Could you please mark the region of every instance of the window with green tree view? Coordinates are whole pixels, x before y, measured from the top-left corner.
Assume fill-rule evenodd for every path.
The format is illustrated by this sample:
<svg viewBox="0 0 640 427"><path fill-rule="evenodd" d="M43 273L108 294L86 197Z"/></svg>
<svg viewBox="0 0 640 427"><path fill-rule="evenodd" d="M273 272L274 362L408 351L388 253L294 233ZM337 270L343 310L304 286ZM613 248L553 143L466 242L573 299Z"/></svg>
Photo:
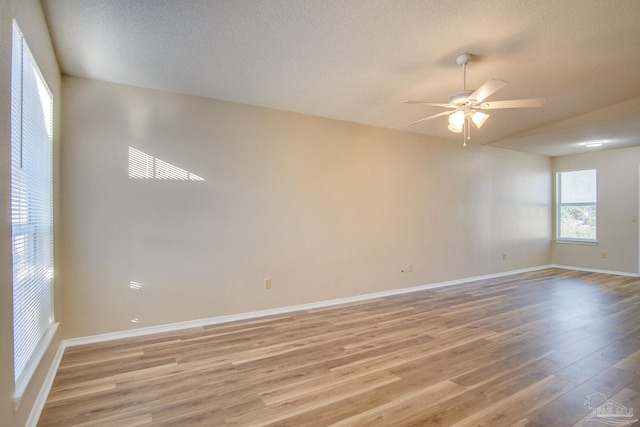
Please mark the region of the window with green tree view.
<svg viewBox="0 0 640 427"><path fill-rule="evenodd" d="M596 242L597 206L597 176L595 168L587 170L582 170L558 172L556 177L557 199L556 236L557 240L585 242Z"/></svg>

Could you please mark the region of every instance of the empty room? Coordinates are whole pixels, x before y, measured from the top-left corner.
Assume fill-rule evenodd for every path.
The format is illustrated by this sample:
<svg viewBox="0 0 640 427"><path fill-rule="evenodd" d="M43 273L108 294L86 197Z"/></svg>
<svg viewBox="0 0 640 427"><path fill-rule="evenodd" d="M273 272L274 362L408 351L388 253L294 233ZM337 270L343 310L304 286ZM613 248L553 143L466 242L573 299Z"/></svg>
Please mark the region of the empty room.
<svg viewBox="0 0 640 427"><path fill-rule="evenodd" d="M640 411L640 201L640 3L636 0L527 1L357 0L5 0L0 3L0 149L0 392L0 424L8 426L562 426L636 425Z"/></svg>

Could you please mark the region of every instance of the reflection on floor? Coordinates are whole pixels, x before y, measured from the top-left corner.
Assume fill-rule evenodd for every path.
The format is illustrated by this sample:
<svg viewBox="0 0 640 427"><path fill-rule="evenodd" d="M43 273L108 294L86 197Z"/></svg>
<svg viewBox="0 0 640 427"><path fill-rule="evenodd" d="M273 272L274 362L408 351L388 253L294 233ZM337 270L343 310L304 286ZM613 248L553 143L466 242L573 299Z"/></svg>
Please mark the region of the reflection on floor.
<svg viewBox="0 0 640 427"><path fill-rule="evenodd" d="M411 425L566 426L588 422L620 421L629 424L640 410L640 278L550 269L345 305L67 349L39 424L43 426L106 425L174 425L235 426L258 425L301 426L407 426Z"/></svg>

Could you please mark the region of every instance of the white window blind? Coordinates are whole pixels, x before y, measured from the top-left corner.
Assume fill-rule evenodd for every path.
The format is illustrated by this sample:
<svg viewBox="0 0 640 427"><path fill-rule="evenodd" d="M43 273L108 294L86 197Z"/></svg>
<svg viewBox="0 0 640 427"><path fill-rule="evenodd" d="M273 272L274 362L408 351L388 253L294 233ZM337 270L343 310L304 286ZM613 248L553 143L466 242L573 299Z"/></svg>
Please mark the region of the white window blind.
<svg viewBox="0 0 640 427"><path fill-rule="evenodd" d="M597 174L595 169L587 170L565 171L557 173L557 240L583 242L596 242L597 208Z"/></svg>
<svg viewBox="0 0 640 427"><path fill-rule="evenodd" d="M11 94L11 205L13 272L14 373L16 385L35 360L39 346L53 322L53 240L52 207L52 119L53 100L52 96L18 27L14 21L12 45Z"/></svg>

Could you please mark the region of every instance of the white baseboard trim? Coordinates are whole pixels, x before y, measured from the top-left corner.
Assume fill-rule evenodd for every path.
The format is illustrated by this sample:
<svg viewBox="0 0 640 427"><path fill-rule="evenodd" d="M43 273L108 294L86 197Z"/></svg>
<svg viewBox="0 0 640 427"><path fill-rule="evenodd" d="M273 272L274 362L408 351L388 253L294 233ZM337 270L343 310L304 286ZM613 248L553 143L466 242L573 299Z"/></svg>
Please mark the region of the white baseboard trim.
<svg viewBox="0 0 640 427"><path fill-rule="evenodd" d="M554 264L549 267L555 268L578 271L598 273L605 274L618 275L632 277L640 277L639 273L624 272L607 270L597 269L585 268L572 266L556 265Z"/></svg>
<svg viewBox="0 0 640 427"><path fill-rule="evenodd" d="M64 341L61 342L55 355L51 363L46 377L35 401L31 409L29 416L25 425L27 427L36 427L52 386L64 353L65 347Z"/></svg>
<svg viewBox="0 0 640 427"><path fill-rule="evenodd" d="M367 294L284 307L215 317L129 330L64 340L65 347L97 343L119 339L136 337L159 333L171 332L179 330L225 323L236 321L253 319L267 316L283 314L299 311L328 307L341 304L359 302L377 298L414 292L429 289L463 284L479 280L483 280L551 268L551 265L541 266L491 274L447 281L413 287L396 289Z"/></svg>
<svg viewBox="0 0 640 427"><path fill-rule="evenodd" d="M638 273L621 272L551 264L541 266L466 278L406 288L397 289L373 293L284 307L195 320L97 335L63 340L60 345L38 396L33 406L26 427L36 426L51 388L66 347L103 342L112 340L136 337L191 328L232 322L242 320L248 320L273 315L283 314L305 310L328 307L336 305L364 301L377 298L414 292L430 289L465 284L475 281L495 278L552 268L636 277L640 277Z"/></svg>
<svg viewBox="0 0 640 427"><path fill-rule="evenodd" d="M465 284L475 281L495 278L552 268L636 277L640 277L638 273L621 272L605 270L591 269L569 266L551 264L541 266L485 275L430 284L354 296L298 305L209 318L116 332L91 336L62 340L51 364L47 375L30 413L26 427L36 427L52 386L66 347L95 343L125 338L129 338L202 326L206 326L256 318L305 310L328 307L335 305L364 301L377 298L414 292L435 288Z"/></svg>

